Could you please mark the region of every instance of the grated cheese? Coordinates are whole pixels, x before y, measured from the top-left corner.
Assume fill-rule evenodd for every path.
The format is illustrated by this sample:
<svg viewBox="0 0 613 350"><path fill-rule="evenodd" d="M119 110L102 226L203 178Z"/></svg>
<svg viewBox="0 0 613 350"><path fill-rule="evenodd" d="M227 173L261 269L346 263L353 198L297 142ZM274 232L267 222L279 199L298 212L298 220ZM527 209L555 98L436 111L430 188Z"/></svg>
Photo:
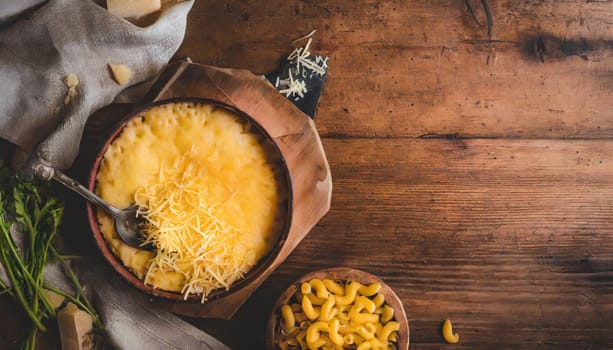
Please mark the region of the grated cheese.
<svg viewBox="0 0 613 350"><path fill-rule="evenodd" d="M279 203L284 200L285 193L277 181L275 173L257 136L245 130L244 123L237 117L224 110L214 109L206 105L175 104L153 108L141 118L133 119L120 135L107 150L98 177L98 191L103 198L120 207L126 207L134 202L143 208L138 213L147 219L146 239L157 247L156 253L146 252L127 246L117 238L109 218L100 212L101 230L120 259L147 284L166 290L181 292L186 299L190 294L201 294L203 303L212 290L221 288L228 289L236 281L242 278L275 244L282 224Z"/></svg>
<svg viewBox="0 0 613 350"><path fill-rule="evenodd" d="M294 100L297 101L308 93L308 89L305 79L311 79L315 75L322 77L326 74L328 66L327 62L329 58L318 55L311 55L309 49L312 42L311 36L315 33L315 29L302 38L296 39L293 43L306 39L308 39L306 43L303 47L298 47L293 50L287 58L287 60L290 64L288 71L288 78L283 78L277 77L274 85L279 91L279 92L289 98L294 97Z"/></svg>
<svg viewBox="0 0 613 350"><path fill-rule="evenodd" d="M287 83L288 87L288 88L280 90L279 89L279 93L284 94L288 97L292 97L293 95L297 95L302 98L303 98L305 93L307 92L306 83L302 80L294 80L290 69L289 74L289 83Z"/></svg>
<svg viewBox="0 0 613 350"><path fill-rule="evenodd" d="M297 48L289 55L287 59L291 62L295 62L296 66L296 70L299 74L302 71L309 70L321 76L326 72L324 67L319 63L313 59L310 58L311 54L309 50L310 45L312 41L310 37L304 47Z"/></svg>
<svg viewBox="0 0 613 350"><path fill-rule="evenodd" d="M174 167L167 169L161 168L158 177L160 181L154 185L140 188L135 195L135 203L146 203L151 212L142 214L149 223L145 232L148 237L146 243L152 243L157 247L158 251L149 268L149 272L158 270L173 270L182 272L186 282L182 289L186 299L190 293L202 293L203 300L212 290L219 288L228 288L232 282L242 278L250 266L246 259L233 259L235 247L240 246L238 230L223 220L222 215L218 213L219 204L208 201L206 197L206 190L190 165L190 157L184 155ZM145 278L145 283L151 283L148 279L149 273ZM187 270L179 266L188 266Z"/></svg>

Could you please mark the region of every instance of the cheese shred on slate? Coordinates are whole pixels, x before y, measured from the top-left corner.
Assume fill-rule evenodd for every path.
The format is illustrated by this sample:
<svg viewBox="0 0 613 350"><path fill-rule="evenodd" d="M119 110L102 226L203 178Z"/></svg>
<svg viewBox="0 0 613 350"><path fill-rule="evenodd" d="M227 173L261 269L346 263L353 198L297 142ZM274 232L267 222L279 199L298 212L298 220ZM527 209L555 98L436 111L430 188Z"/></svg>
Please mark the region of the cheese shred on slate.
<svg viewBox="0 0 613 350"><path fill-rule="evenodd" d="M279 93L284 94L286 97L297 101L304 97L309 91L307 85L307 80L316 77L323 78L327 71L329 57L325 57L318 55L312 55L309 49L312 42L311 36L315 33L315 29L305 36L294 41L294 43L303 40L308 39L306 43L303 47L298 47L293 50L287 58L287 62L291 65L287 71L287 77L278 75L274 85L279 91Z"/></svg>
<svg viewBox="0 0 613 350"><path fill-rule="evenodd" d="M102 213L98 214L102 232L118 257L145 283L164 290L182 292L186 298L191 294L199 294L204 302L212 290L229 288L235 281L239 280L272 249L278 238L284 219L280 207L286 196L259 136L251 132L243 120L229 112L208 105L177 103L152 109L130 122L106 152L98 177L98 191L104 199L120 207L127 207L133 202L143 208L140 213L147 221L145 232L148 241L157 247L156 253L136 249L128 246L118 239L112 224L112 220Z"/></svg>

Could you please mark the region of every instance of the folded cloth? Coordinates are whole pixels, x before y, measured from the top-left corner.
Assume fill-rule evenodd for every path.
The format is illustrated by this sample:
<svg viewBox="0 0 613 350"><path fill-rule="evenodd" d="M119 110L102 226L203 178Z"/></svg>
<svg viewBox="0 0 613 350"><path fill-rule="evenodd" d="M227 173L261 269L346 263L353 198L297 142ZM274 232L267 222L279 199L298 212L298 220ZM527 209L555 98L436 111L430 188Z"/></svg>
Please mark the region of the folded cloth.
<svg viewBox="0 0 613 350"><path fill-rule="evenodd" d="M92 257L80 259L79 264L75 268L94 307L99 313L111 346L117 349L136 349L169 350L173 349L216 350L229 350L226 346L211 336L163 309L163 307L151 302L147 296L134 288L130 287L100 259ZM65 291L71 291L72 286L65 276L59 264L49 264L45 267L44 280ZM95 271L87 266L97 266Z"/></svg>
<svg viewBox="0 0 613 350"><path fill-rule="evenodd" d="M14 0L0 0L0 28L9 24L21 15L27 10L33 9L38 5L42 4L45 0L22 0L18 1Z"/></svg>
<svg viewBox="0 0 613 350"><path fill-rule="evenodd" d="M143 28L115 16L92 1L76 0L51 0L15 21L15 11L35 5L41 1L29 0L22 4L19 0L4 0L0 9L0 26L7 20L13 21L0 31L0 96L4 97L0 108L0 137L14 143L27 152L36 153L57 168L64 169L70 166L78 154L78 147L87 118L95 111L109 104L125 87L115 83L108 68L109 63L126 65L133 73L129 86L153 77L171 58L183 40L186 24L186 16L193 4L193 0L178 2L165 10L155 22ZM77 88L71 90L63 80L72 73L78 80Z"/></svg>

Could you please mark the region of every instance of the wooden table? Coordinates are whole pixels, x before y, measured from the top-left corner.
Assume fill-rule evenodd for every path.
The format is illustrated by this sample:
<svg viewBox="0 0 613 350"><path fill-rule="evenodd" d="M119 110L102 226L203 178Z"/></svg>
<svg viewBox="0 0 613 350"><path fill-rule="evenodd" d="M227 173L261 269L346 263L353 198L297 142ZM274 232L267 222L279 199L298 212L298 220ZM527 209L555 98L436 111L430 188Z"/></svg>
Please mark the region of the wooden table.
<svg viewBox="0 0 613 350"><path fill-rule="evenodd" d="M256 73L271 73L290 49L291 41L317 28L311 51L329 55L330 74L316 120L333 171L334 191L331 211L231 320L189 320L218 337L234 349L262 349L265 324L274 301L289 284L303 274L321 268L347 265L381 276L402 298L410 321L411 349L550 349L613 349L613 6L610 1L459 1L390 1L296 1L198 1L189 16L187 35L177 57L188 56L196 62L249 69ZM440 334L441 321L449 316L461 337L458 345L446 345ZM88 230L84 223L71 225L73 230Z"/></svg>

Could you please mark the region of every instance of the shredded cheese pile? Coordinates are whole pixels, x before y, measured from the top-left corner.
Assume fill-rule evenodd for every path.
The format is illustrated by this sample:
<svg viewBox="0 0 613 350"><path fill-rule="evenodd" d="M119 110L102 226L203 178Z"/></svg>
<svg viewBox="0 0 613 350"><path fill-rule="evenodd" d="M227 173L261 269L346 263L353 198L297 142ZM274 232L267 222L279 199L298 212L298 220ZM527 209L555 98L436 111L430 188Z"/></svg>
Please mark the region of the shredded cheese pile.
<svg viewBox="0 0 613 350"><path fill-rule="evenodd" d="M329 57L324 57L320 55L312 55L309 49L312 42L311 36L315 33L315 29L305 36L294 42L309 39L304 46L295 48L286 59L291 64L288 73L288 77L284 79L277 77L275 86L279 91L279 93L283 94L288 98L292 98L297 101L308 93L307 85L305 80L310 79L314 76L322 77L326 74L328 66L327 64Z"/></svg>
<svg viewBox="0 0 613 350"><path fill-rule="evenodd" d="M322 77L326 72L328 57L324 58L321 56L314 56L312 59L309 49L312 42L312 38L309 38L307 42L304 47L295 48L293 52L289 55L287 59L291 62L296 64L296 72L304 75L305 79L308 71L312 74L317 74Z"/></svg>
<svg viewBox="0 0 613 350"><path fill-rule="evenodd" d="M143 251L129 246L117 238L112 219L102 212L97 212L102 233L114 252L127 267L147 284L163 290L181 292L185 298L192 294L199 294L203 302L212 291L220 288L229 289L233 283L240 279L274 247L283 226L284 216L280 207L286 197L286 190L277 177L259 137L250 131L244 120L227 111L202 104L178 103L156 107L148 111L140 118L133 119L107 150L98 175L97 190L101 197L118 207L127 207L134 203L143 209L139 212L147 221L145 232L148 241L156 246L156 252Z"/></svg>
<svg viewBox="0 0 613 350"><path fill-rule="evenodd" d="M306 83L302 80L298 79L294 80L291 70L289 70L289 82L286 89L279 90L279 93L284 94L289 98L294 97L292 96L296 95L303 99L305 93L309 92L306 87Z"/></svg>
<svg viewBox="0 0 613 350"><path fill-rule="evenodd" d="M144 279L145 283L153 284L149 276L158 271L174 271L181 274L185 282L182 292L185 299L192 293L202 294L202 301L206 300L206 296L212 291L219 288L228 289L233 282L242 278L251 266L245 253L246 249L239 240L240 232L223 219L223 213L218 209L226 203L211 202L207 197L207 188L202 184L193 164L193 158L186 154L169 169L161 168L158 177L158 181L152 185L138 188L135 193L135 203L146 203L147 210L142 210L141 214L148 222L145 231L147 238L146 243L153 243L157 249L157 253L152 260ZM227 200L231 199L237 194L228 188L231 193Z"/></svg>

